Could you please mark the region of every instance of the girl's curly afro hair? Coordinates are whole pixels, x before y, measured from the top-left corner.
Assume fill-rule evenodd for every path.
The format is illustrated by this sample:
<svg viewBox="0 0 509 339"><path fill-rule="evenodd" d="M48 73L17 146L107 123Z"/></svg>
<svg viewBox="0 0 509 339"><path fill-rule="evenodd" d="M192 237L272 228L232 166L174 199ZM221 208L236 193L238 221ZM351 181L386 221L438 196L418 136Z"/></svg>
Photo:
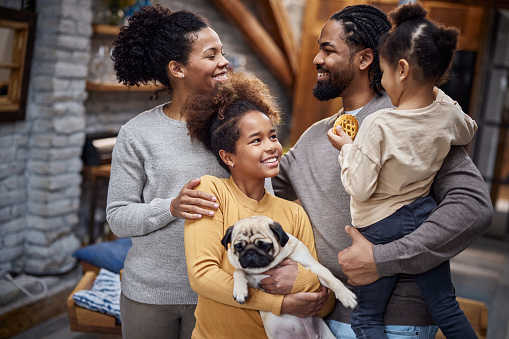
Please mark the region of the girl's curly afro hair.
<svg viewBox="0 0 509 339"><path fill-rule="evenodd" d="M184 11L171 12L169 9L157 4L158 5L143 7L130 18L127 26L122 27L118 36L114 39L112 57L118 81L128 86L136 86L156 81L167 87L171 92L171 87L168 75L167 67L171 60L186 65L196 37L195 33L205 28L210 27L208 21L203 17L195 13Z"/></svg>
<svg viewBox="0 0 509 339"><path fill-rule="evenodd" d="M425 82L433 81L436 86L442 84L447 78L448 72L452 64L452 59L457 48L459 32L456 28L439 25L430 20L426 19L427 12L419 3L401 5L389 14L393 24L391 31L382 37L380 43L380 55L394 68L400 59L405 59L417 69L417 80Z"/></svg>
<svg viewBox="0 0 509 339"><path fill-rule="evenodd" d="M217 84L210 93L190 96L186 101L182 112L186 117L187 125L191 138L200 140L207 149L211 150L223 167L229 170L218 155L221 149L229 153L235 154L236 150L235 144L241 135L237 124L243 115L251 111L258 111L268 116L275 127L279 125L281 121L279 108L274 98L265 84L255 76L238 73L230 74L228 80Z"/></svg>

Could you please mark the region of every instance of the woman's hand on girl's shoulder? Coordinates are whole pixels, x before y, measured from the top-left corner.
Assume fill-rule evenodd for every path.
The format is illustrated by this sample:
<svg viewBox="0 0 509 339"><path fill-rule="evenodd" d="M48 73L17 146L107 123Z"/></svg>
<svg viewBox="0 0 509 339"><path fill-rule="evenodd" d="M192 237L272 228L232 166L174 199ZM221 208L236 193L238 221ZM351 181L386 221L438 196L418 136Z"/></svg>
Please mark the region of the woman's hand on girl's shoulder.
<svg viewBox="0 0 509 339"><path fill-rule="evenodd" d="M205 216L213 216L215 211L219 206L217 203L217 199L213 195L197 190L193 188L200 184L201 180L199 178L190 180L182 189L177 197L171 201L170 211L173 216L183 219L199 219Z"/></svg>

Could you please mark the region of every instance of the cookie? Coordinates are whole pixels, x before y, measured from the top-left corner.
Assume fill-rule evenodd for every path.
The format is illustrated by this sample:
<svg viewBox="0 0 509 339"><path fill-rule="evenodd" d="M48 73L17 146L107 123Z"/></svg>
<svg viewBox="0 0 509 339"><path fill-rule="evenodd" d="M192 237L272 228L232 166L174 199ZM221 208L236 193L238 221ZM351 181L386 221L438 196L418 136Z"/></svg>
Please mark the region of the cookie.
<svg viewBox="0 0 509 339"><path fill-rule="evenodd" d="M353 141L358 131L359 127L357 120L353 115L347 114L343 114L339 116L339 117L335 122L333 128L333 133L337 135L337 133L336 128L339 124L345 132L350 136Z"/></svg>

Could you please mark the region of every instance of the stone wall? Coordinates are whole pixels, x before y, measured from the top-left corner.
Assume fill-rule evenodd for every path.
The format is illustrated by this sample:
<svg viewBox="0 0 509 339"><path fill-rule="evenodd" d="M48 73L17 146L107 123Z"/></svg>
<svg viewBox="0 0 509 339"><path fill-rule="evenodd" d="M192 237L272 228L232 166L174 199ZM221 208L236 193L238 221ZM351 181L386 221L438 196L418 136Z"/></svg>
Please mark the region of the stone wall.
<svg viewBox="0 0 509 339"><path fill-rule="evenodd" d="M77 226L82 166L80 156L85 134L85 102L87 95L85 88L89 56L92 12L90 0L38 0L37 5L38 17L29 91L26 122L0 124L2 147L0 151L2 163L0 212L1 210L0 237L1 246L0 265L2 269L17 273L23 272L40 275L62 273L70 270L76 263L70 254L81 245L74 233Z"/></svg>

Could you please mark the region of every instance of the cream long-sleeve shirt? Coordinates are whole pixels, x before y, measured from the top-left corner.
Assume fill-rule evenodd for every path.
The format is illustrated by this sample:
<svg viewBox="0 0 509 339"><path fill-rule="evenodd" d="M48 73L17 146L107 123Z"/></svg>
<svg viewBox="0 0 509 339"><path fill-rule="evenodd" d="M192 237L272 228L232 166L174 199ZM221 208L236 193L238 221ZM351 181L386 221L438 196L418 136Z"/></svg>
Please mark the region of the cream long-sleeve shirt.
<svg viewBox="0 0 509 339"><path fill-rule="evenodd" d="M403 206L429 194L434 177L440 168L452 145L466 145L473 137L477 128L475 121L462 111L459 106L440 90L436 100L429 106L414 110L382 109L372 114L365 119L353 144L344 145L338 157L341 168L341 179L346 191L351 197L350 205L353 225L357 227L365 227L385 218Z"/></svg>

